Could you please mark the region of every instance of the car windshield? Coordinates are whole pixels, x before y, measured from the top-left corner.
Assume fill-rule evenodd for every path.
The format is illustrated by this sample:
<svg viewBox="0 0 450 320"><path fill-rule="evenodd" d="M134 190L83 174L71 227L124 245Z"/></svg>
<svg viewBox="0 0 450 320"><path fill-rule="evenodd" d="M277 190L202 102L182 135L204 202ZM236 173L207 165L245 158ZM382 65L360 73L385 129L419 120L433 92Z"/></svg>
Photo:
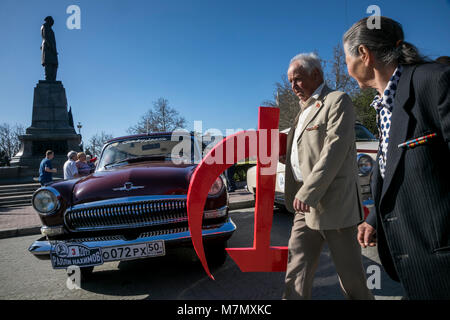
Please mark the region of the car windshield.
<svg viewBox="0 0 450 320"><path fill-rule="evenodd" d="M378 140L376 138L367 128L360 124L355 124L355 129L356 141L374 141Z"/></svg>
<svg viewBox="0 0 450 320"><path fill-rule="evenodd" d="M97 169L99 171L106 170L113 167L124 165L128 163L143 161L173 161L177 163L192 163L201 157L196 139L192 136L186 135L162 135L133 138L126 140L114 141L104 147Z"/></svg>

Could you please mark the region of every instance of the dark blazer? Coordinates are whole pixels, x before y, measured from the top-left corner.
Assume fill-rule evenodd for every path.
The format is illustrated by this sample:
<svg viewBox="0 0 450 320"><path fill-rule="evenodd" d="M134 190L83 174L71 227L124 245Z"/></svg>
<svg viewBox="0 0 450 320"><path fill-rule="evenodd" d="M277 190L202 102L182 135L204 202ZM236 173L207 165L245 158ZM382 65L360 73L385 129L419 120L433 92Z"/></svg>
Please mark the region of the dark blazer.
<svg viewBox="0 0 450 320"><path fill-rule="evenodd" d="M409 66L405 65L397 89L392 115L385 176L383 180L380 174L377 162L372 179L372 191L376 208L367 219L368 224L376 226L377 232L379 256L384 267L391 278L401 282L409 299L450 299L450 96L449 92L450 82L450 67L435 62ZM430 139L427 143L409 149L397 147L403 142L435 132L438 136Z"/></svg>

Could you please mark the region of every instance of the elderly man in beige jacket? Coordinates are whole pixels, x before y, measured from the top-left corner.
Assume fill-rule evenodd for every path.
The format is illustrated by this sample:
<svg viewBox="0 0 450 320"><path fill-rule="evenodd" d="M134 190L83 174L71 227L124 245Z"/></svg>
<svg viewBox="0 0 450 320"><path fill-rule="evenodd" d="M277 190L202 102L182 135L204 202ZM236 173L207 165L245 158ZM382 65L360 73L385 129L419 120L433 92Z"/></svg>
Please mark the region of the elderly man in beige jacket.
<svg viewBox="0 0 450 320"><path fill-rule="evenodd" d="M360 246L357 241L357 225L363 221L363 211L360 199L357 172L354 123L355 115L351 100L345 93L331 90L325 85L319 58L314 54L299 54L292 59L288 71L288 79L294 92L300 98L300 110L287 137L285 198L288 211L296 212L289 242L289 252L283 299L310 299L314 275L317 268L323 245L327 243L340 280L341 288L348 299L374 299L367 287Z"/></svg>

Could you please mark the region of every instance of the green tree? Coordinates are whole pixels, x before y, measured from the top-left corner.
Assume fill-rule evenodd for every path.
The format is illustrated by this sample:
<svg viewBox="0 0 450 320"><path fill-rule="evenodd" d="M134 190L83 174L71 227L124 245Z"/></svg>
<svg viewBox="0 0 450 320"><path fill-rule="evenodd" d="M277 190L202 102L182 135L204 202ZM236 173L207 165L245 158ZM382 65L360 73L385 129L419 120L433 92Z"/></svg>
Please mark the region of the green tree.
<svg viewBox="0 0 450 320"><path fill-rule="evenodd" d="M374 134L378 134L378 131L376 123L376 112L374 108L370 106L376 93L376 89L367 89L361 90L352 95L352 101L355 108L357 119Z"/></svg>
<svg viewBox="0 0 450 320"><path fill-rule="evenodd" d="M331 69L327 77L328 78L327 83L330 87L340 91L346 92L351 98L354 106L357 119L373 133L377 134L378 132L376 124L376 112L370 105L373 99L376 94L376 90L370 89L361 90L355 80L348 74L344 51L341 45L337 44L333 49L333 59L329 61Z"/></svg>

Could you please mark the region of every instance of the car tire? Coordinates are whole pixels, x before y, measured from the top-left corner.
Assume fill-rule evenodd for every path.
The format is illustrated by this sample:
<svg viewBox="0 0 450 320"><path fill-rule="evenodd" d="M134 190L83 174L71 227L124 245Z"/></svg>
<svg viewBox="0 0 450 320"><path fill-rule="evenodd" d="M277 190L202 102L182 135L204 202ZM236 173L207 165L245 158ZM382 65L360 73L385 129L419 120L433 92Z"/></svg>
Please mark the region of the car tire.
<svg viewBox="0 0 450 320"><path fill-rule="evenodd" d="M228 255L226 251L227 243L228 242L224 242L220 243L207 245L205 247L205 253L208 264L211 267L218 267L224 264Z"/></svg>

